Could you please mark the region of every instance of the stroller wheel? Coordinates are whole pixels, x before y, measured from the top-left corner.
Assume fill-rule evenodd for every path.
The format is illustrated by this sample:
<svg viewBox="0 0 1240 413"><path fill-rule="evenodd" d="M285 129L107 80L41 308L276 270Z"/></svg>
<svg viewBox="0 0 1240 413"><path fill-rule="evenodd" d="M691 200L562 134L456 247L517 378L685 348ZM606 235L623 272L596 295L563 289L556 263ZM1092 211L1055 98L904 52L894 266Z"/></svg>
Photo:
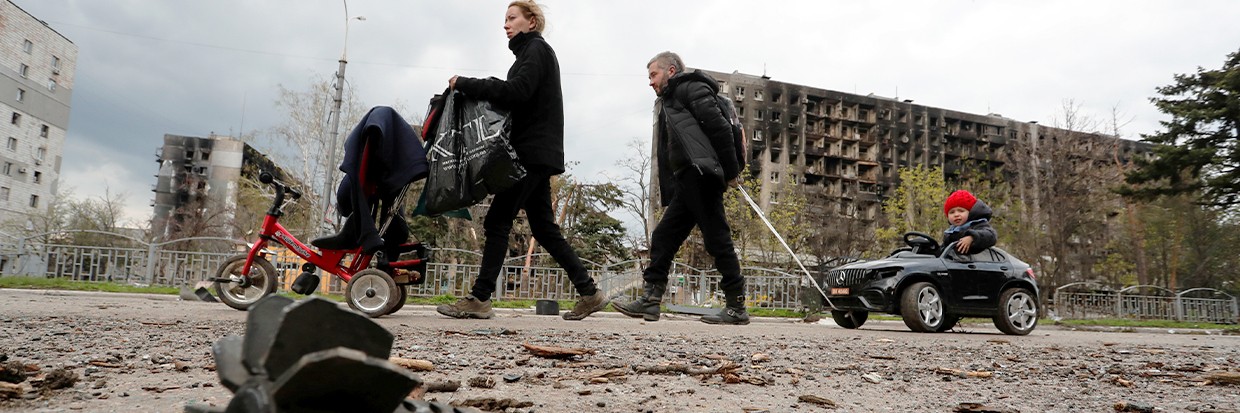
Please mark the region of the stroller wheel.
<svg viewBox="0 0 1240 413"><path fill-rule="evenodd" d="M374 318L390 313L397 304L403 298L400 290L390 275L383 271L371 268L357 272L347 284L345 292L346 300L351 308L368 316Z"/></svg>

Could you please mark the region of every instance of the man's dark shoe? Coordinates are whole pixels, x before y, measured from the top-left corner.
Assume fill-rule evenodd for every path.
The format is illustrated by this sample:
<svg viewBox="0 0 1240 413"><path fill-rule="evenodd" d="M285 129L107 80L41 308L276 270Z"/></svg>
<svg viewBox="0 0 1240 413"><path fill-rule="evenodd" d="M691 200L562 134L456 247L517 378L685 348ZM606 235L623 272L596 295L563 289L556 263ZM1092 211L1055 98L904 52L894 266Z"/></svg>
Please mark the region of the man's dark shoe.
<svg viewBox="0 0 1240 413"><path fill-rule="evenodd" d="M646 321L658 321L660 318L660 309L661 301L651 301L644 297L639 297L638 299L626 302L614 302L612 306L617 311L627 316L635 318L642 318Z"/></svg>
<svg viewBox="0 0 1240 413"><path fill-rule="evenodd" d="M710 324L737 325L747 325L750 321L750 317L744 308L726 307L716 315L706 315L701 318L702 322Z"/></svg>
<svg viewBox="0 0 1240 413"><path fill-rule="evenodd" d="M660 307L666 288L666 283L657 283L645 282L643 285L643 295L635 300L627 302L621 302L613 303L613 307L619 312L630 317L637 318L642 318L646 321L658 321L660 317Z"/></svg>
<svg viewBox="0 0 1240 413"><path fill-rule="evenodd" d="M596 312L605 308L610 301L602 290L597 290L594 294L587 296L581 296L571 311L565 312L562 316L563 319L572 321L581 320Z"/></svg>
<svg viewBox="0 0 1240 413"><path fill-rule="evenodd" d="M480 301L472 295L467 295L453 304L445 304L437 307L437 312L445 316L462 319L468 318L487 319L492 318L494 314L491 301Z"/></svg>

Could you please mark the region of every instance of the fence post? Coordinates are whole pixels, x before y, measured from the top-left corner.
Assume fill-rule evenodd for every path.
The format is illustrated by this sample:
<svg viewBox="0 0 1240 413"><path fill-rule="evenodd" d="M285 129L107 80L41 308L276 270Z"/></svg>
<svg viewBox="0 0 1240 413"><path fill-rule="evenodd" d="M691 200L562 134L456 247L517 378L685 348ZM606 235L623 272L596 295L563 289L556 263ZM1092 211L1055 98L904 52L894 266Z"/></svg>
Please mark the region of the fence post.
<svg viewBox="0 0 1240 413"><path fill-rule="evenodd" d="M1183 303L1179 294L1177 294L1175 298L1175 305L1176 321L1184 321L1185 315L1184 317L1185 312L1183 308Z"/></svg>
<svg viewBox="0 0 1240 413"><path fill-rule="evenodd" d="M147 263L144 276L146 279L148 286L154 284L154 270L156 258L156 244L148 244L148 252Z"/></svg>
<svg viewBox="0 0 1240 413"><path fill-rule="evenodd" d="M1234 317L1233 321L1239 323L1240 323L1240 303L1240 299L1233 297L1231 301L1231 305L1232 315Z"/></svg>
<svg viewBox="0 0 1240 413"><path fill-rule="evenodd" d="M1116 292L1117 297L1116 302L1116 318L1124 318L1123 303L1123 297L1122 290Z"/></svg>

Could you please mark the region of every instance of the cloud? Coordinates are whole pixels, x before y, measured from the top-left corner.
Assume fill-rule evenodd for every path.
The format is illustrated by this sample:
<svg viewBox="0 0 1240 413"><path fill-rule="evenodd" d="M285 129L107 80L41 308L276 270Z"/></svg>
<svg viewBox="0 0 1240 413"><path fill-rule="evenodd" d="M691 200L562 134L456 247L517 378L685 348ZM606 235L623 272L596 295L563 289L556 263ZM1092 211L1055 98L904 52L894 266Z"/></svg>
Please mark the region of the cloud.
<svg viewBox="0 0 1240 413"><path fill-rule="evenodd" d="M1011 118L1049 123L1064 99L1076 99L1085 113L1104 118L1116 106L1132 118L1125 137L1155 131L1162 116L1147 101L1157 87L1172 82L1174 74L1215 67L1240 44L1240 3L1232 1L989 1L951 0L931 2L762 1L750 0L679 2L638 0L627 2L548 0L549 40L561 62L566 103L566 158L580 163L572 173L580 179L598 180L628 153L625 144L634 138L649 139L653 97L643 71L646 61L660 50L676 50L693 66L724 72L767 73L775 80L834 90L915 99L918 103L973 113L997 112ZM149 216L156 163L153 156L165 133L188 135L263 133L284 120L275 103L280 85L296 91L309 88L310 79L331 77L345 45L343 2L298 0L181 2L114 0L109 2L13 0L74 42L80 49L61 181L85 195L104 187L126 193L131 220ZM404 105L410 118L420 117L430 96L443 90L452 75L503 77L513 59L501 27L507 1L352 0L347 16L365 16L365 21L349 20L347 83L365 105Z"/></svg>

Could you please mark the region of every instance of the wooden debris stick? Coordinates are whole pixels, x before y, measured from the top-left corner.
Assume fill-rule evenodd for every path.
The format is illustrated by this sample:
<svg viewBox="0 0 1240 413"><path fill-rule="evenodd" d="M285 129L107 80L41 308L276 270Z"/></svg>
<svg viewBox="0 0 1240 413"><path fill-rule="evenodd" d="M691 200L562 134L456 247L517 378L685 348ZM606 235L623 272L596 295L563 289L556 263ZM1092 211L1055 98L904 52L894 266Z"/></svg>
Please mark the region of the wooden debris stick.
<svg viewBox="0 0 1240 413"><path fill-rule="evenodd" d="M1240 373L1230 372L1214 372L1206 375L1205 379L1210 383L1214 384L1231 385L1240 385Z"/></svg>
<svg viewBox="0 0 1240 413"><path fill-rule="evenodd" d="M389 361L403 368L414 371L434 371L434 366L432 362L425 360L411 359L396 357L391 357Z"/></svg>
<svg viewBox="0 0 1240 413"><path fill-rule="evenodd" d="M634 370L639 373L668 374L672 373L694 375L728 374L740 369L741 366L733 362L726 361L715 367L696 367L680 363L651 366L635 366Z"/></svg>
<svg viewBox="0 0 1240 413"><path fill-rule="evenodd" d="M527 343L521 344L533 355L546 358L567 358L575 356L580 356L590 354L594 354L596 350L581 348L570 348L550 346L540 346Z"/></svg>

